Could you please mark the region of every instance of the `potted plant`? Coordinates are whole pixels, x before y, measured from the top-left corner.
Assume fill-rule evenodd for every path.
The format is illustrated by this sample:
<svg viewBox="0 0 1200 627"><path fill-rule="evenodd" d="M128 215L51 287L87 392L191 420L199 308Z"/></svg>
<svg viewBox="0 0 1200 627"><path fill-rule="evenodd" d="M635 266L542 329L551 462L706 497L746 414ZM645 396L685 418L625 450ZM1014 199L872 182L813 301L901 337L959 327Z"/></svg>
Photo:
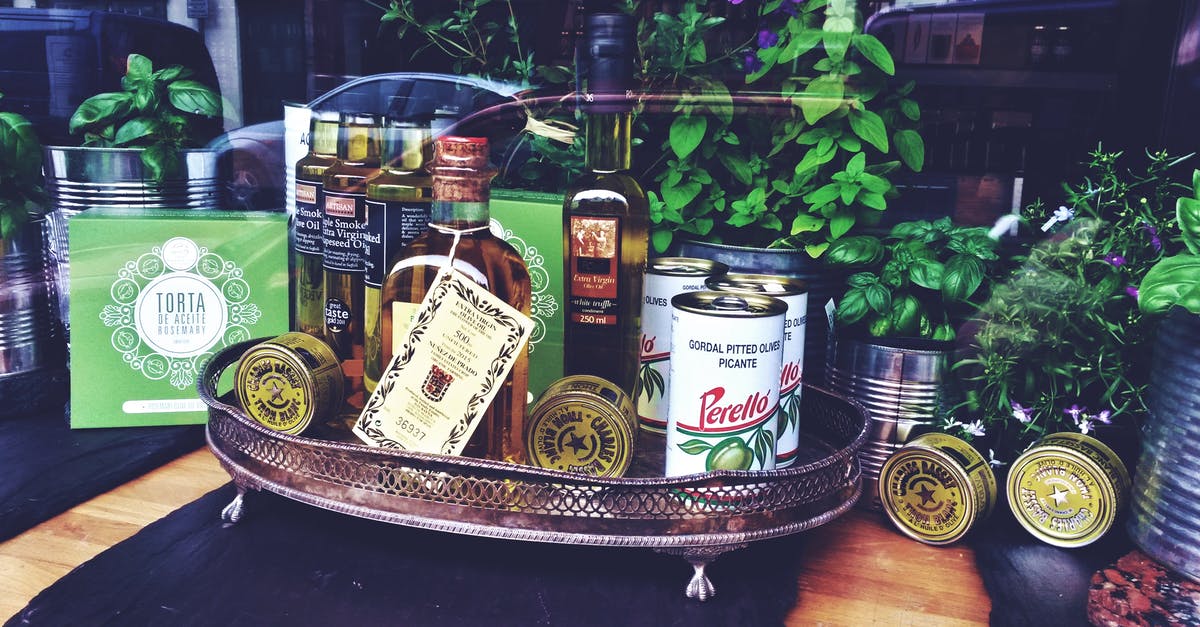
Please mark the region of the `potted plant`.
<svg viewBox="0 0 1200 627"><path fill-rule="evenodd" d="M1174 226L1178 227L1179 241L1169 237L1163 243L1175 254L1165 255L1149 268L1139 286L1138 303L1142 313L1154 316L1166 315L1157 329L1147 395L1148 415L1142 431L1143 447L1133 480L1132 513L1129 526L1130 536L1141 549L1156 560L1194 579L1200 576L1200 549L1193 540L1200 535L1200 524L1187 513L1195 504L1194 478L1200 470L1200 462L1191 447L1200 435L1200 391L1195 383L1200 367L1200 170L1193 170L1190 193L1177 199Z"/></svg>
<svg viewBox="0 0 1200 627"><path fill-rule="evenodd" d="M190 78L192 71L177 65L155 69L151 60L140 54L130 54L120 91L97 94L83 101L69 120L70 133L82 136L81 147L48 147L46 151L47 182L58 209L77 210L106 205L189 208L215 205L217 186L215 154L200 149L210 138L200 121L222 115L221 99L216 91Z"/></svg>
<svg viewBox="0 0 1200 627"><path fill-rule="evenodd" d="M824 255L827 266L848 273L846 292L836 306L835 327L825 375L829 386L863 403L871 414L871 434L859 454L870 497L862 502L874 505L878 502L872 482L877 481L883 463L901 446L921 432L936 430L937 421L949 406L947 390L956 330L971 317L990 290L991 268L999 258L995 251L997 243L986 228L955 226L948 217L932 221L922 220L899 223L885 236L863 235L845 237L835 241Z"/></svg>
<svg viewBox="0 0 1200 627"><path fill-rule="evenodd" d="M1181 185L1171 179L1170 169L1181 161L1164 153L1148 153L1145 165L1136 170L1125 168L1122 153L1097 149L1089 154L1086 176L1078 183L1064 185L1064 202L1051 210L1039 201L1026 208L1023 217L1035 230L1050 234L1018 259L1018 268L992 288L992 297L980 307L977 331L965 341L965 355L954 367L965 388L965 398L947 418L943 428L987 447L995 465L1004 465L1044 434L1066 431L1100 434L1118 453L1127 452L1137 439L1124 436L1136 429L1145 413L1151 339L1157 322L1138 308L1139 288L1151 290L1146 302L1155 302L1160 296L1148 274L1168 250L1179 226L1171 209ZM1103 437L1107 430L1121 435L1115 438Z"/></svg>
<svg viewBox="0 0 1200 627"><path fill-rule="evenodd" d="M48 377L36 375L50 368L60 368L64 363L61 342L54 325L54 289L44 270L45 251L43 229L46 195L42 188L42 148L30 122L18 113L0 112L0 336L4 340L0 349L0 397L10 401L0 410L0 414L28 411L46 406L54 395Z"/></svg>

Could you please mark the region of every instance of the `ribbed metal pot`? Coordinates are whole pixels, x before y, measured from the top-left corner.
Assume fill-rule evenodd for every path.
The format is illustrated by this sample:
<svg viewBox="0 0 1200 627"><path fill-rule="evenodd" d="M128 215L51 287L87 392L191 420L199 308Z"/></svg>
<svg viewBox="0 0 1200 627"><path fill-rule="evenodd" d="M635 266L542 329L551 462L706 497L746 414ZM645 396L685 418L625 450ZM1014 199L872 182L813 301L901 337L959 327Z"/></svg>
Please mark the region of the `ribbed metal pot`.
<svg viewBox="0 0 1200 627"><path fill-rule="evenodd" d="M801 279L808 286L807 316L803 380L808 383L818 385L826 382L826 353L829 336L824 304L832 298L836 301L844 291L846 274L826 268L820 260L813 260L804 250L756 248L709 243L688 240L678 243L678 255L712 260L729 265L730 272L775 275Z"/></svg>
<svg viewBox="0 0 1200 627"><path fill-rule="evenodd" d="M53 277L59 288L59 315L66 329L68 320L69 268L67 224L70 217L87 209L101 207L131 207L173 209L219 209L219 190L220 184L216 152L209 150L187 150L182 152L182 171L162 181L154 181L147 173L140 159L142 150L138 148L105 148L46 146L44 150L45 184L53 202L53 210L48 217L46 233Z"/></svg>
<svg viewBox="0 0 1200 627"><path fill-rule="evenodd" d="M944 400L944 383L950 361L952 347L949 343L917 340L891 342L835 337L830 344L827 357L826 376L828 387L863 404L870 414L870 427L867 440L859 452L864 484L864 497L858 502L862 506L876 509L880 507L877 486L883 464L903 445L919 434L930 431Z"/></svg>
<svg viewBox="0 0 1200 627"><path fill-rule="evenodd" d="M0 415L8 415L39 408L41 402L35 402L41 391L37 383L40 373L64 366L61 333L55 323L54 309L56 301L54 285L47 274L44 259L43 221L40 217L27 223L11 237L0 240L0 397L5 400L0 409ZM56 391L61 398L61 390Z"/></svg>
<svg viewBox="0 0 1200 627"><path fill-rule="evenodd" d="M1159 327L1154 350L1148 401L1149 415L1143 430L1142 452L1133 480L1131 513L1127 526L1132 539L1149 557L1200 583L1200 316L1177 307L1171 311Z"/></svg>

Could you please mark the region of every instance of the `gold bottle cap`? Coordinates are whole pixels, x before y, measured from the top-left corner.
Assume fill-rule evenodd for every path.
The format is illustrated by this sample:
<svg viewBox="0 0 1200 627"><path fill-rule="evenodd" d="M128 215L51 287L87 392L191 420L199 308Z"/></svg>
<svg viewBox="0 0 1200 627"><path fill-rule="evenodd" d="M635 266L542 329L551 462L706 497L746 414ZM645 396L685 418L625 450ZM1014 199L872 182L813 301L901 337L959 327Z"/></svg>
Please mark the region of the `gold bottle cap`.
<svg viewBox="0 0 1200 627"><path fill-rule="evenodd" d="M925 544L942 545L957 541L970 531L975 522L989 515L995 500L996 484L994 475L985 460L966 442L943 433L926 433L911 441L890 457L880 471L879 494L885 513L902 533Z"/></svg>
<svg viewBox="0 0 1200 627"><path fill-rule="evenodd" d="M529 462L540 467L604 477L619 477L626 472L632 459L636 430L632 405L627 396L612 384L598 378L581 375L565 378L551 385L532 409L526 425L526 445Z"/></svg>
<svg viewBox="0 0 1200 627"><path fill-rule="evenodd" d="M270 346L259 346L250 349L242 358L237 369L236 385L239 399L245 412L256 421L269 429L291 434L298 434L306 428L313 418L314 384L311 374L282 351Z"/></svg>

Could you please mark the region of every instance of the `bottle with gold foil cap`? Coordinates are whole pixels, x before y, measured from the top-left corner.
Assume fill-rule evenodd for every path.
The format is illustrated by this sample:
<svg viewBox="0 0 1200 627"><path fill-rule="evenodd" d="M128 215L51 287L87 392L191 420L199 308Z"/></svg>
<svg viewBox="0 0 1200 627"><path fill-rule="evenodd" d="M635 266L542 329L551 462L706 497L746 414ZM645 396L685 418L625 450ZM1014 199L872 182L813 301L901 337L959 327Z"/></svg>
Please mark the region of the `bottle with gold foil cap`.
<svg viewBox="0 0 1200 627"><path fill-rule="evenodd" d="M1064 432L1042 437L1013 462L1007 482L1007 496L1010 507L1019 523L1034 536L1051 545L1062 547L1077 547L1091 544L1111 529L1127 500L1131 482L1127 469L1119 457L1107 446L1095 438L1080 433Z"/></svg>
<svg viewBox="0 0 1200 627"><path fill-rule="evenodd" d="M977 524L989 516L997 499L997 481L987 461L970 445L961 439L942 433L925 433L908 442L889 458L880 471L879 496L884 510L897 529L910 538L932 545L950 544L962 538Z"/></svg>

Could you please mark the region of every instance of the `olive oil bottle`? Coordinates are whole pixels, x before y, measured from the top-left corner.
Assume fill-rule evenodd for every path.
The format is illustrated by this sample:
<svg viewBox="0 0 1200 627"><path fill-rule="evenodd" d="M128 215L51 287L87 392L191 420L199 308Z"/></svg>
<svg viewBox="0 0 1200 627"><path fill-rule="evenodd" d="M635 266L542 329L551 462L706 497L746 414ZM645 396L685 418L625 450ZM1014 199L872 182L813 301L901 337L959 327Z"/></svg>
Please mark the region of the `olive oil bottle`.
<svg viewBox="0 0 1200 627"><path fill-rule="evenodd" d="M376 115L343 112L339 125L338 160L324 172L324 201L322 217L324 288L324 339L333 348L342 365L348 404L355 409L363 407L364 283L363 240L365 216L366 181L379 171L379 124Z"/></svg>
<svg viewBox="0 0 1200 627"><path fill-rule="evenodd" d="M381 139L381 171L366 182L366 215L364 239L364 311L365 329L364 352L364 384L367 394L373 391L384 368L381 311L381 295L384 279L390 268L387 263L407 244L426 230L429 222L432 197L432 178L425 169L428 151L432 150L429 127L418 124L388 119L383 125Z"/></svg>
<svg viewBox="0 0 1200 627"><path fill-rule="evenodd" d="M631 104L624 95L632 80L633 20L629 16L600 14L589 16L585 29L586 58L580 72L587 76L590 99L584 106L586 140L584 173L568 187L563 210L564 273L566 314L564 337L564 375L588 374L608 379L635 399L640 352L640 304L648 251L649 214L647 196L637 181L626 172L631 164Z"/></svg>
<svg viewBox="0 0 1200 627"><path fill-rule="evenodd" d="M339 114L329 111L316 111L313 115L310 125L310 153L295 163L296 209L294 225L293 265L296 273L291 329L319 337L324 337L324 286L322 229L323 191L323 176L325 171L336 162Z"/></svg>
<svg viewBox="0 0 1200 627"><path fill-rule="evenodd" d="M431 167L433 192L430 228L402 249L384 283L381 332L385 364L402 343L412 313L424 298L441 270L452 259L453 267L524 314L530 315L531 287L528 270L522 257L512 246L490 232L490 181L497 171L488 164L488 144L486 138L446 136L436 139L434 157ZM462 455L525 463L524 425L528 383L528 352L523 350L468 442Z"/></svg>

